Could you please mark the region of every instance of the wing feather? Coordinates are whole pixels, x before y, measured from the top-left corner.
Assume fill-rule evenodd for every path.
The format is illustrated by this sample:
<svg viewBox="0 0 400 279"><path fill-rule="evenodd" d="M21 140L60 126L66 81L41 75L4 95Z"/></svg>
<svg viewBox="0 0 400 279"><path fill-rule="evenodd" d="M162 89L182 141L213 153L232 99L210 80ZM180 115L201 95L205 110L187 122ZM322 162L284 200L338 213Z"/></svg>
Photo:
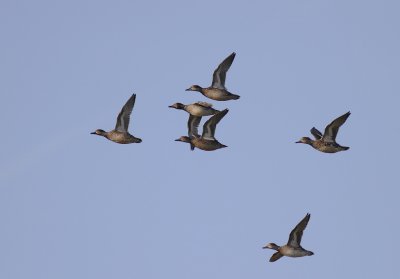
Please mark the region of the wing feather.
<svg viewBox="0 0 400 279"><path fill-rule="evenodd" d="M136 98L136 94L133 94L128 100L123 107L120 112L117 118L116 127L115 125L115 130L122 132L127 132L128 130L129 125L130 121L130 116L132 112L135 102Z"/></svg>
<svg viewBox="0 0 400 279"><path fill-rule="evenodd" d="M214 88L225 89L225 84L226 74L232 64L236 54L234 51L233 53L228 56L217 68L214 72L213 75L212 87Z"/></svg>
<svg viewBox="0 0 400 279"><path fill-rule="evenodd" d="M335 142L337 134L341 125L343 125L347 119L350 115L351 114L350 111L332 121L329 125L326 126L324 133L323 138L325 142Z"/></svg>
<svg viewBox="0 0 400 279"><path fill-rule="evenodd" d="M287 244L293 247L301 247L300 245L303 232L306 227L308 223L310 218L310 214L308 212L307 214L297 225L291 232L289 236L289 239Z"/></svg>
<svg viewBox="0 0 400 279"><path fill-rule="evenodd" d="M315 138L317 140L321 139L323 136L321 132L314 127L310 130L311 133Z"/></svg>
<svg viewBox="0 0 400 279"><path fill-rule="evenodd" d="M227 109L217 113L214 115L208 120L207 120L203 126L203 130L202 135L203 138L211 140L215 140L215 138L214 138L216 126L223 117L227 114L229 110Z"/></svg>

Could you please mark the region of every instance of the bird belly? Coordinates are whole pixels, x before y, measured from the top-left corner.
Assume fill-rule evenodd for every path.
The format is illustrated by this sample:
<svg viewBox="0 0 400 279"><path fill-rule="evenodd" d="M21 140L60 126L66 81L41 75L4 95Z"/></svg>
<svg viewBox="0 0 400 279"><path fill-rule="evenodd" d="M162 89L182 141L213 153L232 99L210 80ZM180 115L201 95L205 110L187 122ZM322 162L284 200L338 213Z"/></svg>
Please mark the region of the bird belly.
<svg viewBox="0 0 400 279"><path fill-rule="evenodd" d="M193 106L188 109L188 111L191 115L200 117L205 116L211 115L213 114L211 110L201 107L197 106Z"/></svg>
<svg viewBox="0 0 400 279"><path fill-rule="evenodd" d="M330 144L323 144L317 148L315 148L322 152L327 153L335 153L341 151L341 149L337 146Z"/></svg>
<svg viewBox="0 0 400 279"><path fill-rule="evenodd" d="M216 88L208 88L204 89L204 95L209 98L215 100L222 101L229 100L230 98L230 97L227 93L227 91Z"/></svg>
<svg viewBox="0 0 400 279"><path fill-rule="evenodd" d="M138 142L142 141L138 139L129 134L115 131L111 133L107 138L112 141L121 144L128 144Z"/></svg>
<svg viewBox="0 0 400 279"><path fill-rule="evenodd" d="M195 147L205 151L213 151L222 147L220 143L216 141L213 141L200 138L194 138L192 141L192 143Z"/></svg>
<svg viewBox="0 0 400 279"><path fill-rule="evenodd" d="M291 247L288 247L284 246L279 249L279 252L285 256L292 257L302 257L306 255L305 251Z"/></svg>

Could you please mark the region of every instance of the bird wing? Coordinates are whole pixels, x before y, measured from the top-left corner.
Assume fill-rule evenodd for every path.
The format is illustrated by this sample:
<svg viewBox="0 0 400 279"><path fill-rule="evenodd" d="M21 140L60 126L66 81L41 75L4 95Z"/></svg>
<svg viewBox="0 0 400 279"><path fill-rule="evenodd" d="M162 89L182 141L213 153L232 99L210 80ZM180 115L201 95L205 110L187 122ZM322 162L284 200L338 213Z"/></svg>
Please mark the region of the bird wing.
<svg viewBox="0 0 400 279"><path fill-rule="evenodd" d="M188 135L191 139L195 137L195 138L200 137L198 133L198 127L202 117L200 117L194 116L190 114L188 121ZM191 142L190 147L190 148L192 151L196 148L195 147Z"/></svg>
<svg viewBox="0 0 400 279"><path fill-rule="evenodd" d="M117 120L115 130L122 132L127 132L130 120L130 116L132 112L135 103L136 95L137 94L133 94L125 104L121 110L117 118Z"/></svg>
<svg viewBox="0 0 400 279"><path fill-rule="evenodd" d="M188 121L187 126L188 124L188 134L189 138L198 137L200 137L198 133L198 127L200 123L202 117L198 117L196 116L190 115Z"/></svg>
<svg viewBox="0 0 400 279"><path fill-rule="evenodd" d="M314 127L310 130L311 133L315 138L317 140L321 139L323 136L321 132Z"/></svg>
<svg viewBox="0 0 400 279"><path fill-rule="evenodd" d="M288 245L294 247L301 247L300 244L304 229L305 229L308 223L310 218L310 214L307 214L297 225L291 232L289 236Z"/></svg>
<svg viewBox="0 0 400 279"><path fill-rule="evenodd" d="M215 138L214 138L216 126L223 117L227 114L229 110L227 109L224 110L214 115L208 120L207 120L203 126L202 138L211 140L215 140Z"/></svg>
<svg viewBox="0 0 400 279"><path fill-rule="evenodd" d="M326 142L335 142L336 137L339 129L342 124L344 124L347 119L350 115L352 113L348 112L343 115L339 117L334 120L328 125L326 126L325 131L323 136L323 140Z"/></svg>
<svg viewBox="0 0 400 279"><path fill-rule="evenodd" d="M232 64L236 54L234 51L233 53L228 56L217 68L214 72L213 74L213 78L212 85L213 88L226 89L225 86L226 73L229 69L231 65Z"/></svg>
<svg viewBox="0 0 400 279"><path fill-rule="evenodd" d="M279 252L274 253L271 257L269 261L272 262L274 262L280 259L283 255L278 251Z"/></svg>

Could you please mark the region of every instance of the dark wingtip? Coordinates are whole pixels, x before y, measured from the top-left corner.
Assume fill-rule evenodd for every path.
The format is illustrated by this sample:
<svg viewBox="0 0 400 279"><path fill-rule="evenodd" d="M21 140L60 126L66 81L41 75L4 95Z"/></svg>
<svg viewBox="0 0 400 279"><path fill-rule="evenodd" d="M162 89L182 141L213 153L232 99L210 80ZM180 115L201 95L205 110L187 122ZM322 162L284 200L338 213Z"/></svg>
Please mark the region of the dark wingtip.
<svg viewBox="0 0 400 279"><path fill-rule="evenodd" d="M221 111L214 115L218 115L216 114L221 115L222 115L223 118L229 111L229 109L227 108Z"/></svg>

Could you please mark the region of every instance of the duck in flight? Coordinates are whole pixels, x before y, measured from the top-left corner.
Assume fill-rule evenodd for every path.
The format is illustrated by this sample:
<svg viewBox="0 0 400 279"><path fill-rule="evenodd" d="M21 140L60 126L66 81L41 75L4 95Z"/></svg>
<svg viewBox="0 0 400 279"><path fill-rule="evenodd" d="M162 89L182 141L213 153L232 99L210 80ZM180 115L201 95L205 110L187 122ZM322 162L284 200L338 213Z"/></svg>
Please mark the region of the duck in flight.
<svg viewBox="0 0 400 279"><path fill-rule="evenodd" d="M297 225L291 232L289 236L289 239L287 244L283 246L279 246L274 243L270 243L263 247L263 249L267 249L266 248L278 251L272 255L269 261L274 262L281 258L282 256L293 257L297 257L310 256L314 254L313 252L303 249L300 244L304 229L305 229L308 223L310 218L310 214L307 214Z"/></svg>
<svg viewBox="0 0 400 279"><path fill-rule="evenodd" d="M198 117L213 115L220 111L214 109L210 103L202 102L196 102L196 103L185 105L181 103L176 103L168 107L173 108L180 110L183 110L189 113L190 115Z"/></svg>
<svg viewBox="0 0 400 279"><path fill-rule="evenodd" d="M219 101L235 100L240 98L240 96L231 93L226 89L225 84L226 74L234 60L236 53L234 52L228 56L216 69L213 74L213 79L211 87L203 88L198 85L193 85L185 91L197 91L201 93L205 96L211 99Z"/></svg>
<svg viewBox="0 0 400 279"><path fill-rule="evenodd" d="M174 141L179 141L189 143L193 146L206 151L213 151L217 149L223 148L228 146L222 144L216 140L214 136L215 134L216 126L223 117L230 111L226 109L217 113L207 120L203 126L203 130L201 138L198 132L198 128L200 121L201 117L193 117L190 119L188 124L189 128L189 136L182 136Z"/></svg>
<svg viewBox="0 0 400 279"><path fill-rule="evenodd" d="M340 126L343 125L351 113L349 111L343 115L339 117L334 120L328 125L327 125L323 134L318 130L314 126L310 132L316 138L313 140L308 137L303 137L295 143L302 143L307 144L311 146L315 149L325 153L335 153L340 151L344 151L349 149L349 147L339 145L336 141L336 137L338 133Z"/></svg>
<svg viewBox="0 0 400 279"><path fill-rule="evenodd" d="M205 102L196 102L198 103L188 104L190 105L185 105L181 103L176 103L168 107L173 108L180 110L183 110L189 113L189 117L187 125L189 133L189 137L191 137L191 129L192 123L200 123L202 117L205 116L213 115L219 112L219 111L211 107L213 105ZM191 150L194 150L195 146L191 143Z"/></svg>
<svg viewBox="0 0 400 279"><path fill-rule="evenodd" d="M121 144L139 143L143 141L139 138L135 137L128 132L128 128L130 120L130 116L134 106L136 97L136 94L133 94L126 103L123 107L118 116L115 129L108 132L101 129L97 129L96 131L91 133L92 134L102 136L106 138L111 141Z"/></svg>

